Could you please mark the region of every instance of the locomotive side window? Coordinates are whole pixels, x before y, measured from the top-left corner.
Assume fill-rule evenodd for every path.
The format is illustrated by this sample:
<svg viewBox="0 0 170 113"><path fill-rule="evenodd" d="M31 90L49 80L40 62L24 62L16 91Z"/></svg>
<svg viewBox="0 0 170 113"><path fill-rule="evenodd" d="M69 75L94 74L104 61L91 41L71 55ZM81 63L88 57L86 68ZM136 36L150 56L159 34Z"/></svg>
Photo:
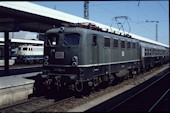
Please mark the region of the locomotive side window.
<svg viewBox="0 0 170 113"><path fill-rule="evenodd" d="M65 38L64 41L65 39L65 44L74 45L78 45L79 44L80 34L74 33L70 34L65 34Z"/></svg>
<svg viewBox="0 0 170 113"><path fill-rule="evenodd" d="M130 49L131 47L131 42L128 42L127 44L127 48Z"/></svg>
<svg viewBox="0 0 170 113"><path fill-rule="evenodd" d="M106 47L110 47L110 38L104 38L104 46Z"/></svg>
<svg viewBox="0 0 170 113"><path fill-rule="evenodd" d="M113 46L114 48L118 47L118 40L116 39L112 40L115 42L113 42Z"/></svg>
<svg viewBox="0 0 170 113"><path fill-rule="evenodd" d="M56 34L49 34L47 37L47 45L50 46L56 46L58 44L59 36Z"/></svg>
<svg viewBox="0 0 170 113"><path fill-rule="evenodd" d="M133 49L137 48L136 47L136 43L133 43Z"/></svg>
<svg viewBox="0 0 170 113"><path fill-rule="evenodd" d="M97 36L93 36L93 44L92 42L93 46L97 46Z"/></svg>
<svg viewBox="0 0 170 113"><path fill-rule="evenodd" d="M121 48L125 48L125 41L121 41Z"/></svg>

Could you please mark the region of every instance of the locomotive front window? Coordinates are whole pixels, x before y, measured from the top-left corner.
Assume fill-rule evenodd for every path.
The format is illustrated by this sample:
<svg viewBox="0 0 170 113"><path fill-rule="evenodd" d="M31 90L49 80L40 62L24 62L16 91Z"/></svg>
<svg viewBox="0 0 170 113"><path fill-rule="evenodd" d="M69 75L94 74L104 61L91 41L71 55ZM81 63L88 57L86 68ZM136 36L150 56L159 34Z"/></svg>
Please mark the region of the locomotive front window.
<svg viewBox="0 0 170 113"><path fill-rule="evenodd" d="M64 37L65 44L70 45L78 45L79 43L80 34L74 33L70 34L65 34L65 39Z"/></svg>
<svg viewBox="0 0 170 113"><path fill-rule="evenodd" d="M59 36L56 34L51 34L47 35L47 45L50 46L54 46L58 45Z"/></svg>

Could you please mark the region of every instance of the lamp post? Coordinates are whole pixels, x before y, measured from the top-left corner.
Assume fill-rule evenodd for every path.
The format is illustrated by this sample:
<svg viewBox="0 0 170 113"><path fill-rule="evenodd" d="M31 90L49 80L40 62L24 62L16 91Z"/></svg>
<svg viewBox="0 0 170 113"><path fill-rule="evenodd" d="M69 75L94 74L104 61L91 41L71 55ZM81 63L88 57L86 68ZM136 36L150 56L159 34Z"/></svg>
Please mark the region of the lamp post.
<svg viewBox="0 0 170 113"><path fill-rule="evenodd" d="M155 22L156 24L156 41L158 41L158 25L159 21L150 21L146 20L146 22Z"/></svg>

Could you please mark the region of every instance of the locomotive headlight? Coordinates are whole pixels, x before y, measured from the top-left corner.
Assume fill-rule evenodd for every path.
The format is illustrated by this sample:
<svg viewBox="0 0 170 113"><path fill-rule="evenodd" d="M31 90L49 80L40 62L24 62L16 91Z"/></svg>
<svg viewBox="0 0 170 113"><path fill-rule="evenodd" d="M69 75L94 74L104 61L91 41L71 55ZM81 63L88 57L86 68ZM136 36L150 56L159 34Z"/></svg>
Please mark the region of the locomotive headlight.
<svg viewBox="0 0 170 113"><path fill-rule="evenodd" d="M50 57L46 56L45 55L44 60L48 60L49 58Z"/></svg>
<svg viewBox="0 0 170 113"><path fill-rule="evenodd" d="M77 56L73 56L72 59L73 62L78 62L78 57Z"/></svg>
<svg viewBox="0 0 170 113"><path fill-rule="evenodd" d="M73 56L71 60L72 60L72 64L70 64L74 67L76 67L78 64L78 57L77 56Z"/></svg>
<svg viewBox="0 0 170 113"><path fill-rule="evenodd" d="M72 66L75 67L78 65L78 57L77 56L73 56L72 59Z"/></svg>
<svg viewBox="0 0 170 113"><path fill-rule="evenodd" d="M77 62L72 62L72 66L75 67L77 66Z"/></svg>
<svg viewBox="0 0 170 113"><path fill-rule="evenodd" d="M44 59L44 64L45 66L48 65L48 61L49 57L47 56L45 56Z"/></svg>
<svg viewBox="0 0 170 113"><path fill-rule="evenodd" d="M45 60L44 65L47 66L48 64L47 60L46 62Z"/></svg>

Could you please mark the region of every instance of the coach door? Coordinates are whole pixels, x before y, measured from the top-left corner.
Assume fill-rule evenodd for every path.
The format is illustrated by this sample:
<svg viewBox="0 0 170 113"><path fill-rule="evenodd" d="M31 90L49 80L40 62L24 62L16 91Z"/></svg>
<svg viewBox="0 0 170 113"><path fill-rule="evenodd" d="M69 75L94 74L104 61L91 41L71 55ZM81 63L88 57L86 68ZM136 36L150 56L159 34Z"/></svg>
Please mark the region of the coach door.
<svg viewBox="0 0 170 113"><path fill-rule="evenodd" d="M99 62L99 47L98 42L97 35L93 35L92 40L92 63L94 64L98 64Z"/></svg>

